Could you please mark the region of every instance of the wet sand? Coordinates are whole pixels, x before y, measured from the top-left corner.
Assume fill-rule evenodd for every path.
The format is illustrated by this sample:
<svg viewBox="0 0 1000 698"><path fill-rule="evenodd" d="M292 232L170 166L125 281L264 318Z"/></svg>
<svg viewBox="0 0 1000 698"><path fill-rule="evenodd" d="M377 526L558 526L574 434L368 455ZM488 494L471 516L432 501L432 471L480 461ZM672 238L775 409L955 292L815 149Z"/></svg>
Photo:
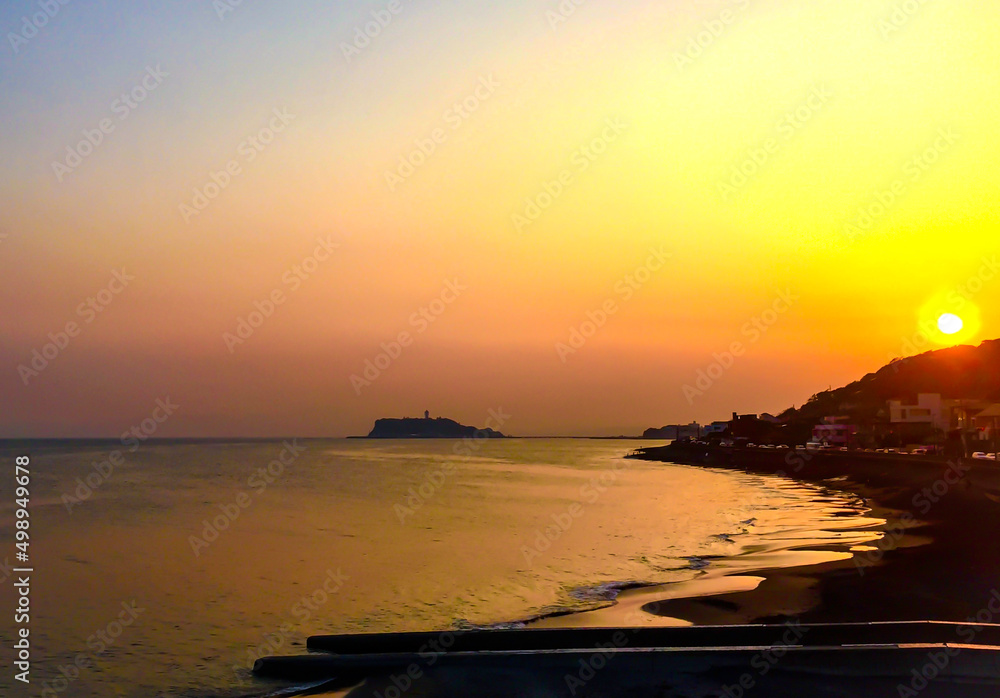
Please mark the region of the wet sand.
<svg viewBox="0 0 1000 698"><path fill-rule="evenodd" d="M699 464L756 473L779 474L862 497L881 536L879 541L814 544L807 540L781 548L754 551L710 561L700 577L690 581L626 589L619 594L614 604L597 610L535 619L529 627L611 627L657 625L708 625L753 623L936 620L998 622L991 610L1000 604L1000 470L994 465L967 462L949 463L937 460L863 459L853 462L843 458L813 457L790 473L785 458L768 455L729 462L722 458ZM684 454L662 453L662 459L677 463Z"/></svg>
<svg viewBox="0 0 1000 698"><path fill-rule="evenodd" d="M722 455L703 464L758 473L786 473L793 478L861 496L871 509L871 516L883 519L883 538L874 545L858 545L849 557L811 565L774 567L754 573L762 580L752 586L738 576L722 578L716 594L666 594L656 605L642 605L644 611L695 624L778 622L792 618L807 622L825 622L911 620L996 621L988 605L1000 587L1000 468L991 462L947 461L919 457L865 458L820 454L789 468L788 456L763 453L726 462ZM663 451L660 456L676 462L686 454ZM619 598L622 606L634 607L630 592ZM610 610L606 619L615 621Z"/></svg>
<svg viewBox="0 0 1000 698"><path fill-rule="evenodd" d="M596 610L542 618L529 622L528 627L621 627L746 624L767 621L780 622L792 618L800 618L822 604L821 579L846 570L856 574L855 554L877 549L878 541L855 543L849 538L842 543L804 543L773 550L752 550L710 561L699 577L688 581L626 589L619 594L612 605ZM852 530L858 539L899 525L889 511L882 511L883 518L872 517L872 525ZM929 539L915 539L906 545L927 544Z"/></svg>

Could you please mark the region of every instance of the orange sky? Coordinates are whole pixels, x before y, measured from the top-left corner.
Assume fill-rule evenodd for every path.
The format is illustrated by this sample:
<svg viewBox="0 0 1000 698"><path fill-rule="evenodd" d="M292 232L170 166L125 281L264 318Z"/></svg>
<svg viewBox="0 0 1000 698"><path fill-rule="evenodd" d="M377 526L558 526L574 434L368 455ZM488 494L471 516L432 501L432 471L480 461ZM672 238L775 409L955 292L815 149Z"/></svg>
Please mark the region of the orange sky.
<svg viewBox="0 0 1000 698"><path fill-rule="evenodd" d="M899 2L729 2L584 4L565 17L556 4L448 2L424 5L349 2L318 9L265 7L247 3L220 19L211 7L64 9L34 36L2 54L0 238L0 412L4 436L116 436L151 415L157 398L169 397L181 407L156 431L159 436L365 434L376 417L434 413L481 425L492 407L513 415L504 431L519 434L631 434L666 423L727 418L731 412L781 411L912 351L998 336L997 191L1000 7L937 0L907 14ZM966 327L956 336L918 334L944 311L960 315ZM16 9L4 9L0 25L15 31L22 23Z"/></svg>

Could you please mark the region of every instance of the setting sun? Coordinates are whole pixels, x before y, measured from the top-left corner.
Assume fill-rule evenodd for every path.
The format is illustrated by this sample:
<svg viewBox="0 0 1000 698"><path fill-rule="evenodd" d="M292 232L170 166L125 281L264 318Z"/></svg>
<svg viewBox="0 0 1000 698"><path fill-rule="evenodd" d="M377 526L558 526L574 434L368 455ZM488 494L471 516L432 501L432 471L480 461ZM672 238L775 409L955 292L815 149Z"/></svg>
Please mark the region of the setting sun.
<svg viewBox="0 0 1000 698"><path fill-rule="evenodd" d="M954 335L963 329L964 324L961 318L954 314L946 313L940 316L937 323L938 327L942 333L949 335Z"/></svg>

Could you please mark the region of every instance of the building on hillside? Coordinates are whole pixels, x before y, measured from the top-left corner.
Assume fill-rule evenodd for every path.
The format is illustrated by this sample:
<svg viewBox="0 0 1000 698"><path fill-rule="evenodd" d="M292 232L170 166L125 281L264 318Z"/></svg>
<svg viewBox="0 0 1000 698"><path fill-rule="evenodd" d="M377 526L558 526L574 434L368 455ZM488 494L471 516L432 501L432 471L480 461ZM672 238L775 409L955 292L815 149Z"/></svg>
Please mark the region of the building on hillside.
<svg viewBox="0 0 1000 698"><path fill-rule="evenodd" d="M976 430L980 439L986 441L991 441L996 438L1000 424L1000 404L994 404L975 415L974 421Z"/></svg>
<svg viewBox="0 0 1000 698"><path fill-rule="evenodd" d="M754 442L762 442L774 428L774 425L769 422L761 421L756 414L748 414L740 415L734 412L732 419L729 423L729 427L730 435L735 438L744 438Z"/></svg>
<svg viewBox="0 0 1000 698"><path fill-rule="evenodd" d="M675 432L675 438L698 438L701 433L701 427L698 422L693 422L686 425L671 425Z"/></svg>
<svg viewBox="0 0 1000 698"><path fill-rule="evenodd" d="M660 439L698 438L701 434L702 429L697 422L693 422L687 425L668 425L658 428L652 428L646 429L643 433L643 438Z"/></svg>
<svg viewBox="0 0 1000 698"><path fill-rule="evenodd" d="M890 428L905 442L918 442L943 434L951 434L956 438L989 439L993 425L989 412L995 405L992 401L975 398L943 399L939 393L923 393L918 395L916 403L899 400L888 400Z"/></svg>
<svg viewBox="0 0 1000 698"><path fill-rule="evenodd" d="M899 425L904 429L910 427L909 431L932 430L946 430L950 425L950 419L945 414L943 402L939 393L922 393L917 396L917 401L913 403L900 400L889 400L888 405L890 413L890 424Z"/></svg>
<svg viewBox="0 0 1000 698"><path fill-rule="evenodd" d="M812 433L812 442L826 445L846 447L853 444L853 440L857 432L857 428L855 425L839 423L825 423L814 426Z"/></svg>
<svg viewBox="0 0 1000 698"><path fill-rule="evenodd" d="M974 398L943 399L939 393L922 393L918 395L916 403L899 400L889 400L890 422L894 425L924 425L927 429L945 431L959 429L965 431L972 431L982 426L976 422L980 414L994 405L993 401Z"/></svg>
<svg viewBox="0 0 1000 698"><path fill-rule="evenodd" d="M947 399L942 401L946 413L949 417L949 428L968 432L975 431L980 426L977 422L978 415L993 406L995 402L988 400L963 398L965 399Z"/></svg>
<svg viewBox="0 0 1000 698"><path fill-rule="evenodd" d="M723 421L713 421L712 423L703 427L702 431L704 435L707 435L715 433L724 433L729 427L729 422Z"/></svg>

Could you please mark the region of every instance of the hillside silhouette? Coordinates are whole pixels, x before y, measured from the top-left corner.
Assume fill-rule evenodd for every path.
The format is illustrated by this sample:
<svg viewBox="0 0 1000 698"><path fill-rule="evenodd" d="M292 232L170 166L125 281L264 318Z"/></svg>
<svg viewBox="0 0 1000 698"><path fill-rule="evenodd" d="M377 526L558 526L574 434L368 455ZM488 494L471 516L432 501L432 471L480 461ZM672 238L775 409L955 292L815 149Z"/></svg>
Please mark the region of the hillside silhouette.
<svg viewBox="0 0 1000 698"><path fill-rule="evenodd" d="M1000 340L988 340L977 346L963 345L932 351L906 358L896 359L877 371L843 387L814 394L800 409L791 408L779 415L782 421L793 423L817 423L823 416L845 414L874 417L886 409L886 401L892 399L915 400L918 393L940 393L944 399L976 399L1000 401Z"/></svg>

